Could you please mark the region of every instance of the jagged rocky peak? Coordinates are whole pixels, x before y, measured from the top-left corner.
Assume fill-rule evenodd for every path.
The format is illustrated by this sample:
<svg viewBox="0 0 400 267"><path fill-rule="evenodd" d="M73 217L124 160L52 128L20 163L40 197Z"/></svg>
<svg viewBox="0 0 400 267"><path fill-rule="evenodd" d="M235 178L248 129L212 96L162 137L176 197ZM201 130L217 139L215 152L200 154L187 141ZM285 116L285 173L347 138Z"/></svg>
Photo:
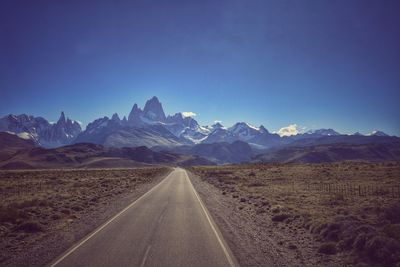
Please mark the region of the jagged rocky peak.
<svg viewBox="0 0 400 267"><path fill-rule="evenodd" d="M154 121L165 121L166 119L166 117L162 107L162 105L156 96L155 96L146 102L146 103L143 111L145 116L149 119L153 120Z"/></svg>
<svg viewBox="0 0 400 267"><path fill-rule="evenodd" d="M61 111L61 113L60 117L58 121L58 123L64 123L62 124L66 123L66 119L65 116L64 111Z"/></svg>
<svg viewBox="0 0 400 267"><path fill-rule="evenodd" d="M112 116L111 120L113 121L120 122L120 119L118 114L116 113L115 112Z"/></svg>
<svg viewBox="0 0 400 267"><path fill-rule="evenodd" d="M181 112L177 112L179 113L176 113L172 116L169 115L166 119L166 122L171 123L181 124L187 127L196 126L198 126L198 124L196 120L192 117L188 116L184 116Z"/></svg>
<svg viewBox="0 0 400 267"><path fill-rule="evenodd" d="M135 104L133 106L130 114L135 114L142 113L142 111L138 106L135 102Z"/></svg>
<svg viewBox="0 0 400 267"><path fill-rule="evenodd" d="M129 124L134 125L138 125L142 123L142 121L140 117L143 115L143 111L139 108L137 104L135 103L133 106L131 111L128 117L128 120Z"/></svg>
<svg viewBox="0 0 400 267"><path fill-rule="evenodd" d="M269 133L269 131L262 125L259 126L259 131L262 133Z"/></svg>
<svg viewBox="0 0 400 267"><path fill-rule="evenodd" d="M183 120L185 118L181 112L178 112L171 116L172 115L168 115L167 120Z"/></svg>
<svg viewBox="0 0 400 267"><path fill-rule="evenodd" d="M212 126L212 128L216 129L225 127L219 122L215 122Z"/></svg>

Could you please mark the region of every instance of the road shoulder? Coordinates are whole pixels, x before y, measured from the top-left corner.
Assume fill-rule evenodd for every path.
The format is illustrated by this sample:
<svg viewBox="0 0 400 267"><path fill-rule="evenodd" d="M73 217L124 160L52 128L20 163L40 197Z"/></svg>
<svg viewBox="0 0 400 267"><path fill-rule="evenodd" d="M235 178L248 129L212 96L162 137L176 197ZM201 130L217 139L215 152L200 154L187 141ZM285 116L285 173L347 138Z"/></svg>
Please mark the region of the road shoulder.
<svg viewBox="0 0 400 267"><path fill-rule="evenodd" d="M269 215L265 213L261 214L257 214L255 207L251 204L243 203L239 200L229 195L225 195L217 188L188 171L188 174L196 190L204 202L219 228L221 232L236 258L241 266L314 266L322 264L321 259L314 254L314 244L312 236L306 232L296 235L292 235L285 229L278 229L273 224ZM327 267L333 263L325 262Z"/></svg>

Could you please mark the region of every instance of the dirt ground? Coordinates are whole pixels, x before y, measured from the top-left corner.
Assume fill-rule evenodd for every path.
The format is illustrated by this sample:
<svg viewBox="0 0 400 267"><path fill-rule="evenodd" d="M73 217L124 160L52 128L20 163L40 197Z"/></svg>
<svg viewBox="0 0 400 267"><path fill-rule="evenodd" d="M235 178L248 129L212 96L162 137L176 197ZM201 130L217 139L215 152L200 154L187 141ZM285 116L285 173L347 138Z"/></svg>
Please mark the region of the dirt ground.
<svg viewBox="0 0 400 267"><path fill-rule="evenodd" d="M193 167L189 169L194 186L201 196L220 228L241 266L399 266L400 262L400 162L378 163L366 163L344 162L328 164L256 164L209 167Z"/></svg>
<svg viewBox="0 0 400 267"><path fill-rule="evenodd" d="M68 170L0 171L0 266L43 266L104 222L148 190L170 171L170 168L162 167L147 167L130 169Z"/></svg>

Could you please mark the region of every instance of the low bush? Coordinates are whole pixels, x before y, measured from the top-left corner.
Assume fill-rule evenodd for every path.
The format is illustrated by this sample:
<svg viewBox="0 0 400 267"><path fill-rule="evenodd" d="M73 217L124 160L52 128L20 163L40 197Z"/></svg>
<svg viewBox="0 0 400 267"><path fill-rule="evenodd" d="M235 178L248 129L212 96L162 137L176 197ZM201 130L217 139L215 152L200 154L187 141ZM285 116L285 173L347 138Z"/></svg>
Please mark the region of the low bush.
<svg viewBox="0 0 400 267"><path fill-rule="evenodd" d="M28 219L29 217L29 215L25 212L18 209L14 207L0 207L0 223L4 222L15 223L20 220Z"/></svg>
<svg viewBox="0 0 400 267"><path fill-rule="evenodd" d="M389 237L396 239L398 241L400 241L400 224L389 224L384 227L382 231Z"/></svg>
<svg viewBox="0 0 400 267"><path fill-rule="evenodd" d="M272 207L271 208L272 213L278 213L284 210L284 208L280 205L276 205Z"/></svg>
<svg viewBox="0 0 400 267"><path fill-rule="evenodd" d="M247 185L250 187L258 187L265 186L265 183L264 183L260 181L253 181L255 182L251 182Z"/></svg>
<svg viewBox="0 0 400 267"><path fill-rule="evenodd" d="M400 202L398 202L390 206L386 209L385 208L384 214L385 218L390 221L390 222L394 224L396 223L400 223Z"/></svg>
<svg viewBox="0 0 400 267"><path fill-rule="evenodd" d="M368 255L374 262L379 263L383 263L387 266L391 266L400 261L400 242L397 241L391 238L379 235L376 235L367 241L365 245L365 249Z"/></svg>
<svg viewBox="0 0 400 267"><path fill-rule="evenodd" d="M34 233L39 232L43 230L42 226L37 222L35 221L30 221L23 223L15 228L18 231L22 231L28 233Z"/></svg>
<svg viewBox="0 0 400 267"><path fill-rule="evenodd" d="M319 247L318 252L324 254L332 255L337 253L336 244L333 242L327 242L325 243L324 243Z"/></svg>
<svg viewBox="0 0 400 267"><path fill-rule="evenodd" d="M291 216L287 214L276 214L278 215L274 215L271 219L272 221L277 222L281 222L285 220Z"/></svg>

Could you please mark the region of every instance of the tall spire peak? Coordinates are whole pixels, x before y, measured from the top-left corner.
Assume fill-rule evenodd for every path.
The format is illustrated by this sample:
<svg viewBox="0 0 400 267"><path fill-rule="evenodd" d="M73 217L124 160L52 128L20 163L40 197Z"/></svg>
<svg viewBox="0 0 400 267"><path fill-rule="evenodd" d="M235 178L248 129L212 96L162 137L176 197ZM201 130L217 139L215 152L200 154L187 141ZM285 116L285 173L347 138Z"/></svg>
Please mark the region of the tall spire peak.
<svg viewBox="0 0 400 267"><path fill-rule="evenodd" d="M131 111L128 117L128 122L132 125L137 125L141 123L140 115L141 116L143 112L136 103L133 106Z"/></svg>
<svg viewBox="0 0 400 267"><path fill-rule="evenodd" d="M58 121L61 122L66 122L66 120L64 112L62 110L60 117Z"/></svg>
<svg viewBox="0 0 400 267"><path fill-rule="evenodd" d="M165 121L166 117L161 104L156 96L155 96L146 102L143 112L144 110L144 115L149 119L156 121Z"/></svg>

